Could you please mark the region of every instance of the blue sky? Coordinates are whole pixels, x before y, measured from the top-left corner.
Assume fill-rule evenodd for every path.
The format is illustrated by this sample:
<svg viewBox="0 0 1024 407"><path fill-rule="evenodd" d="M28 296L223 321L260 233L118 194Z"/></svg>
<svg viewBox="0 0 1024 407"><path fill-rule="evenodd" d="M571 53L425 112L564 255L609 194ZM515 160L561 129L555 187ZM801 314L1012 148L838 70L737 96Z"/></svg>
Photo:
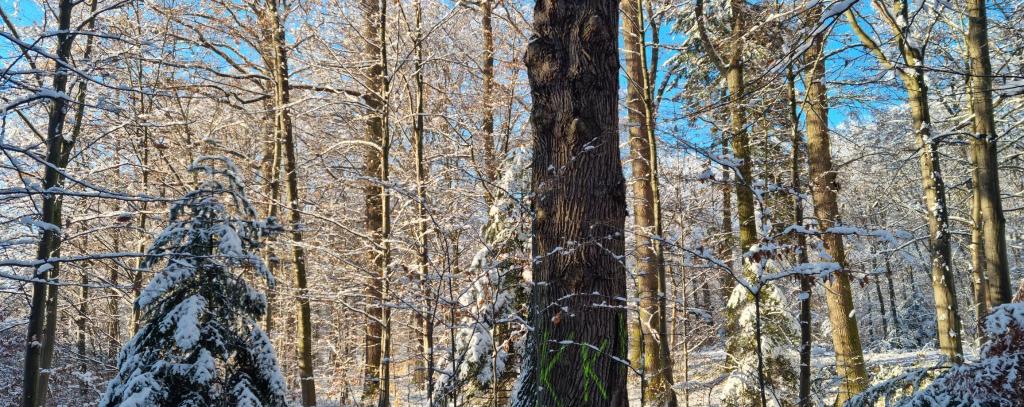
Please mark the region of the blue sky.
<svg viewBox="0 0 1024 407"><path fill-rule="evenodd" d="M846 75L850 72L861 74L875 68L875 60L871 55L863 56L859 49L847 49L827 61L827 73L829 79ZM681 136L694 143L705 144L711 140L709 130L703 127L688 128L682 123L664 123L659 130L666 137ZM855 113L863 119L869 118L869 113L865 112L862 105L846 103L833 103L829 111L829 127L834 129L847 120ZM837 50L844 47L838 37L850 34L849 28L840 14L840 20L835 23L827 45L829 50ZM668 25L660 27L659 33L660 43L668 45L679 45L686 39L682 35L674 34ZM665 118L672 117L683 107L677 103L670 101L667 94L659 109L659 117ZM675 52L663 48L660 52L660 61L662 66ZM667 73L663 66L659 68L656 84L660 84ZM620 88L625 90L627 83L624 73L620 76ZM797 78L797 87L799 92L803 91L801 80ZM830 95L836 94L835 86L829 86ZM844 65L843 58L852 59L852 63ZM652 42L651 35L647 34L648 43ZM674 140L664 139L671 145ZM620 47L624 46L620 35ZM668 135L664 132L681 133ZM892 95L900 99L902 95ZM708 100L708 104L715 102Z"/></svg>
<svg viewBox="0 0 1024 407"><path fill-rule="evenodd" d="M33 0L0 0L0 6L18 27L41 24L43 17L43 11L39 3ZM829 120L831 127L835 127L847 119L859 107L848 105L834 105L830 111ZM874 61L870 58L861 58L855 63L862 66L836 66L840 63L837 57L830 61L829 72L836 72L835 69L867 69ZM680 131L688 132L688 137L693 141L700 143L706 142L710 139L706 129L687 129L681 128ZM682 42L682 38L678 35L671 32L668 26L663 26L660 31L661 43L672 44L678 44ZM662 117L672 116L668 112L677 111L681 107L667 99L661 107ZM11 56L14 49L10 43L0 41L0 55ZM673 52L663 49L660 54L662 63L670 58ZM836 33L845 33L848 28L840 22L836 29ZM665 74L665 69L659 69L659 77L655 82L659 84ZM831 36L830 47L837 48L841 45ZM620 76L620 88L625 89L626 81L624 76ZM848 50L843 54L850 54L857 51Z"/></svg>
<svg viewBox="0 0 1024 407"><path fill-rule="evenodd" d="M18 26L22 26L40 22L42 17L42 10L39 4L31 0L0 0L0 6L8 17ZM6 27L2 28L6 31Z"/></svg>

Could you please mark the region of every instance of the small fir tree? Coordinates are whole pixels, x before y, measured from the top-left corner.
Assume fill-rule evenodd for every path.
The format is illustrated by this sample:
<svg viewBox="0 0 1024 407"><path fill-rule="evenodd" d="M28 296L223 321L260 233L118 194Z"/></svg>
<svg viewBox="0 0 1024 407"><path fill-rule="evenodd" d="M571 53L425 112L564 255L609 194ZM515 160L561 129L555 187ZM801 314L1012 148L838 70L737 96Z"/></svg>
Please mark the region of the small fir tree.
<svg viewBox="0 0 1024 407"><path fill-rule="evenodd" d="M280 229L275 220L255 221L256 213L245 196L234 165L226 158L201 157L188 170L206 173L208 180L173 204L170 209L169 224L148 250L141 269L148 270L159 264L163 264L134 304L144 315L140 329L118 354L118 372L109 384L99 406L286 406L286 388L271 343L256 322L267 309L266 297L247 282L248 274L254 274L272 288L275 280L255 252L262 236Z"/></svg>
<svg viewBox="0 0 1024 407"><path fill-rule="evenodd" d="M797 399L798 367L798 326L777 288L772 285L761 285L759 289L761 344L764 369L765 404L776 406L794 406ZM760 381L758 375L757 339L756 335L757 309L754 296L742 285L736 285L727 304L727 311L736 317L730 319L738 325L730 331L738 334L727 338L727 363L728 375L724 383L721 399L724 406L744 406L761 405Z"/></svg>
<svg viewBox="0 0 1024 407"><path fill-rule="evenodd" d="M521 324L526 311L527 290L526 283L529 263L526 252L529 246L530 213L526 195L529 187L526 153L516 149L501 178L495 185L494 200L489 210L489 219L483 230L484 245L477 251L471 266L477 274L472 286L458 301L470 310L460 323L455 339L455 376L447 375L442 378L442 392L447 400L459 394L471 405L481 404L492 405L494 397L504 398L518 372L518 365L525 336L525 326Z"/></svg>

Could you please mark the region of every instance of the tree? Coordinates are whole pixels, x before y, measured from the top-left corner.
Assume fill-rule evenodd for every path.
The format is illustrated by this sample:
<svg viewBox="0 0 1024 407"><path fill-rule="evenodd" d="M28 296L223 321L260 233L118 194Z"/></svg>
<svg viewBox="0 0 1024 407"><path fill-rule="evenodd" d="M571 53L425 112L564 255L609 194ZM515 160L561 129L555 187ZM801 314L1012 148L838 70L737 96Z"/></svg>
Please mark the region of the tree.
<svg viewBox="0 0 1024 407"><path fill-rule="evenodd" d="M483 117L481 129L483 146L484 150L482 159L483 163L481 173L482 177L485 201L488 205L492 203L494 193L492 184L498 181L499 172L495 146L495 108L496 104L495 83L495 46L493 24L493 13L496 0L482 0L480 4L482 36L484 44L481 71L482 77L482 93Z"/></svg>
<svg viewBox="0 0 1024 407"><path fill-rule="evenodd" d="M389 99L389 85L387 53L387 2L383 0L364 0L364 53L366 60L371 61L364 72L367 88L364 100L369 111L366 122L366 140L371 147L365 152L365 176L369 181L364 189L365 201L365 224L374 248L370 253L371 275L376 271L377 275L371 277L366 292L370 304L367 313L368 318L364 343L365 350L364 369L364 403L374 402L382 407L389 405L391 310L384 304L389 295L389 287L391 213L390 198L388 193L390 136L388 119Z"/></svg>
<svg viewBox="0 0 1024 407"><path fill-rule="evenodd" d="M657 406L676 406L676 396L672 389L673 379L665 300L667 294L662 236L661 208L658 175L657 140L655 133L655 106L652 82L656 76L656 70L648 67L646 37L647 29L643 0L623 0L621 4L623 19L622 31L624 39L625 69L627 84L626 106L629 123L630 160L632 167L632 185L634 197L634 241L636 246L637 294L640 299L638 310L639 335L632 338L631 349L643 350L637 355L631 355L631 362L640 366L643 400ZM655 67L659 64L655 55L649 66ZM638 357L644 360L633 360Z"/></svg>
<svg viewBox="0 0 1024 407"><path fill-rule="evenodd" d="M831 155L828 122L828 106L825 83L825 43L828 29L817 28L804 55L807 70L804 81L806 89L804 105L810 183L815 215L825 248L832 261L838 264L841 269L831 275L825 284L829 318L833 331L832 339L836 357L837 372L842 380L835 405L840 405L866 387L868 381L853 303L843 235L829 231L830 227L840 224L839 209L837 198L839 188ZM818 4L808 15L809 26L818 27L826 21L822 13L822 7Z"/></svg>
<svg viewBox="0 0 1024 407"><path fill-rule="evenodd" d="M415 56L414 77L415 85L413 127L413 146L416 164L415 170L417 227L416 232L416 271L419 281L423 288L424 309L417 313L418 325L420 332L422 372L417 372L417 379L424 381L428 404L434 402L434 323L433 306L430 302L432 293L428 269L430 260L428 243L429 223L427 190L426 186L428 173L425 155L425 81L423 72L425 68L423 44L424 40L423 13L423 0L417 0L415 10L415 27L414 50Z"/></svg>
<svg viewBox="0 0 1024 407"><path fill-rule="evenodd" d="M797 111L798 100L795 85L796 76L791 65L787 69L787 90L789 121L791 137L791 156L790 163L791 177L793 224L803 226L805 221L804 210L804 203L801 179L803 140L799 127L799 117ZM799 301L800 306L799 319L800 330L799 369L799 391L798 405L802 407L811 406L810 391L811 372L812 328L811 292L813 285L813 277L808 275L799 275L800 294ZM807 251L807 243L805 234L797 233L795 237L795 249L797 253L797 263L802 265L809 262Z"/></svg>
<svg viewBox="0 0 1024 407"><path fill-rule="evenodd" d="M731 141L732 152L737 162L730 170L735 173L736 214L739 219L739 247L741 253L746 253L758 240L758 235L755 214L754 185L752 166L753 162L750 145L746 115L747 92L744 79L745 62L744 57L747 4L742 0L728 0L727 5L729 18L728 45L718 49L709 37L705 21L703 0L697 0L695 6L695 23L698 35L707 55L720 76L724 76L728 92L729 120L728 135L724 138ZM745 261L741 259L741 267L746 268Z"/></svg>
<svg viewBox="0 0 1024 407"><path fill-rule="evenodd" d="M530 303L530 331L522 370L511 406L626 406L627 341L624 302L626 279L621 257L624 252L625 186L619 154L617 131L618 57L618 3L613 0L587 0L576 2L550 2L541 0L534 5L534 34L525 55L533 102L531 118L534 133L533 188L534 193L533 284Z"/></svg>
<svg viewBox="0 0 1024 407"><path fill-rule="evenodd" d="M57 304L60 285L47 283L58 278L60 270L60 263L44 263L37 267L33 276L33 287L24 364L23 395L23 407L33 407L41 405L46 393L49 373L43 373L51 362L56 332ZM42 189L49 190L62 187L65 176L63 169L67 166L75 138L64 135L64 127L69 107L68 99L62 96L66 91L71 72L69 63L74 40L77 34L70 32L71 17L75 4L72 0L61 0L58 7L58 29L52 89L56 96L50 98L50 105L46 136L46 167ZM60 257L63 196L51 192L44 195L40 221L44 225L36 254L37 260L46 260L52 257Z"/></svg>
<svg viewBox="0 0 1024 407"><path fill-rule="evenodd" d="M965 40L969 62L970 109L973 115L973 133L970 157L976 173L976 181L972 186L978 211L982 236L979 249L984 255L985 284L984 284L986 308L990 310L1001 304L1009 302L1012 292L1006 248L1006 223L1003 209L999 177L997 139L992 98L992 71L989 50L987 19L985 0L969 0L967 4L968 32Z"/></svg>
<svg viewBox="0 0 1024 407"><path fill-rule="evenodd" d="M737 327L731 336L727 338L727 347L732 350L728 356L733 367L722 385L722 400L726 406L743 406L766 405L770 402L776 405L791 406L798 396L794 391L793 383L798 381L796 364L798 360L798 353L792 351L796 342L796 322L785 308L781 292L772 285L761 286L752 302L747 287L736 285L728 305L730 312L737 313Z"/></svg>
<svg viewBox="0 0 1024 407"><path fill-rule="evenodd" d="M442 396L454 405L458 404L460 394L465 400L480 399L487 400L486 405L507 405L508 391L523 358L522 350L527 328L519 322L524 319L528 292L524 276L529 261L526 251L529 240L529 203L526 199L529 187L528 157L524 151L516 150L502 172L502 176L493 186L493 202L490 209L488 222L483 229L483 246L475 253L470 269L475 272L472 285L459 299L459 304L469 310L463 318L455 335L454 351L455 359L443 370L452 373L444 375L441 382Z"/></svg>
<svg viewBox="0 0 1024 407"><path fill-rule="evenodd" d="M906 0L894 0L888 8L880 1L873 2L893 33L902 61L894 62L889 59L875 40L862 29L853 8L846 10L847 18L854 32L864 45L886 69L897 72L907 92L916 144L920 150L920 167L929 234L929 248L934 302L938 325L936 330L940 347L950 363L960 363L963 359L961 322L957 303L953 268L946 189L939 157L939 138L933 137L924 62L925 43L912 37L909 15L910 7Z"/></svg>
<svg viewBox="0 0 1024 407"><path fill-rule="evenodd" d="M292 259L297 290L298 314L298 323L296 327L298 335L297 347L299 355L301 397L303 407L316 405L315 382L313 372L311 307L309 298L305 250L303 246L301 200L298 177L297 148L291 117L289 73L283 15L287 13L284 3L276 0L267 0L262 11L262 21L265 25L265 31L269 36L269 45L265 56L266 68L271 74L272 82L272 112L275 143L280 143L283 150L284 178L286 182L289 214L289 225L292 241Z"/></svg>
<svg viewBox="0 0 1024 407"><path fill-rule="evenodd" d="M262 236L280 229L275 220L254 221L256 213L246 197L232 161L222 158L202 157L190 167L190 171L205 172L210 178L171 206L168 225L148 250L143 266L147 270L160 263L166 264L152 279L134 304L142 310L145 322L118 355L118 373L110 382L99 405L106 407L125 405L163 405L202 406L213 405L286 406L285 382L278 368L273 348L258 322L266 307L266 297L248 284L247 278L261 278L272 287L274 278L256 253Z"/></svg>

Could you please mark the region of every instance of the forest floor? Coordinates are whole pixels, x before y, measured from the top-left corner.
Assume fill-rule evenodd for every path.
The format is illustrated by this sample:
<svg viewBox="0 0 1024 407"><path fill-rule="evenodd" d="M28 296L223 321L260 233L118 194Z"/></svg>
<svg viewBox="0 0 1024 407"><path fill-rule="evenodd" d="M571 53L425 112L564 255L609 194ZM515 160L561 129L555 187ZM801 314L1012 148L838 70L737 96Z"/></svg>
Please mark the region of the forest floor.
<svg viewBox="0 0 1024 407"><path fill-rule="evenodd" d="M691 352L686 363L677 359L675 380L689 385L676 387L680 407L719 406L723 380L722 367L725 361L725 352L720 349ZM893 377L910 369L936 366L942 357L936 349L907 350L892 349L888 350L871 351L865 354L867 366L874 383ZM20 394L20 378L22 338L8 331L0 333L0 405L15 401ZM392 405L418 407L426 404L416 386L404 376L396 379L396 393ZM812 378L835 378L834 354L828 348L818 347L812 351ZM815 405L828 406L835 395L838 381L831 379L818 379L812 382L812 393L815 398ZM69 398L68 390L77 394L77 372L55 376L53 388L61 400ZM90 396L98 396L105 386L104 380L93 376L91 389L86 393ZM631 406L641 406L638 383L630 382ZM333 407L341 405L337 399L332 400L324 399L320 405ZM970 348L965 356L968 361L976 360L977 351ZM685 365L689 365L689 373L679 368Z"/></svg>
<svg viewBox="0 0 1024 407"><path fill-rule="evenodd" d="M724 377L722 369L726 359L724 349L711 350L695 352L689 355L689 376L683 372L676 372L676 380L688 382L688 386L677 386L678 405L692 407L721 405L719 395ZM925 349L913 350L893 349L866 353L865 359L869 373L875 383L898 375L909 369L936 366L942 359L937 349ZM821 378L835 378L835 357L831 349L817 347L812 350L812 377ZM815 405L829 406L835 396L839 382L833 379L827 380L817 379L812 381L812 395ZM631 405L640 405L639 394L635 386L631 386ZM972 360L974 355L970 350L965 358Z"/></svg>

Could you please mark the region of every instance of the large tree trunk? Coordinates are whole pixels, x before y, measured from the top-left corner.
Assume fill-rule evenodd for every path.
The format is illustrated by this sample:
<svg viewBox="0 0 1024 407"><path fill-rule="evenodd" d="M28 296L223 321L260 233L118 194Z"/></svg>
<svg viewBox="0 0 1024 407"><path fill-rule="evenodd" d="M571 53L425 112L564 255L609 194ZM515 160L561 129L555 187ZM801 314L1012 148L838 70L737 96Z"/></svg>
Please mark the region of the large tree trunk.
<svg viewBox="0 0 1024 407"><path fill-rule="evenodd" d="M921 152L920 165L928 218L932 284L936 312L937 332L941 350L951 364L963 362L962 330L955 287L945 185L943 180L938 149L940 143L932 137L927 85L925 80L923 62L923 50L912 45L912 41L906 38L908 34L905 29L898 34L900 49L908 66L914 67L912 71L902 70L902 75L908 95L916 141ZM906 0L898 0L895 7L905 21L909 21L909 6Z"/></svg>
<svg viewBox="0 0 1024 407"><path fill-rule="evenodd" d="M800 329L800 343L799 394L798 405L802 407L808 407L812 405L810 394L812 330L811 294L813 283L813 277L809 275L798 275L800 286L800 295L799 299L800 307L799 319ZM795 84L795 74L790 66L787 72L787 81L789 109L789 117L791 128L791 169L794 225L804 225L804 220L801 175L801 162L802 137L799 131L799 120L797 112L797 98ZM809 262L807 251L806 236L798 232L795 237L798 264L805 264Z"/></svg>
<svg viewBox="0 0 1024 407"><path fill-rule="evenodd" d="M667 329L665 309L665 271L661 246L660 203L656 196L657 175L655 171L657 158L653 135L654 109L650 88L646 57L645 27L642 0L624 0L621 2L627 86L626 107L628 112L630 156L633 180L635 233L638 307L640 336L631 338L631 342L643 341L643 345L631 345L643 349L641 373L644 377L643 398L646 403L655 406L673 406L677 404L675 394L671 387L673 383L672 363L668 345L670 340ZM631 363L639 364L635 359Z"/></svg>
<svg viewBox="0 0 1024 407"><path fill-rule="evenodd" d="M987 33L987 21L985 0L971 0L967 2L968 22L967 45L970 69L971 108L974 118L974 137L971 142L972 155L977 173L977 181L972 185L977 196L982 220L982 235L986 280L986 305L988 309L1010 301L1011 293L1005 234L1005 222L1000 193L1000 184L998 172L997 139L992 98L992 74Z"/></svg>
<svg viewBox="0 0 1024 407"><path fill-rule="evenodd" d="M618 53L618 3L614 0L583 0L575 2L537 1L534 11L534 35L525 55L534 103L531 120L534 130L533 188L536 194L534 201L533 276L531 323L525 362L513 406L626 406L627 345L625 311L626 277L623 263L626 204L617 133Z"/></svg>
<svg viewBox="0 0 1024 407"><path fill-rule="evenodd" d="M389 167L388 159L389 141L387 118L388 82L387 76L386 31L386 0L364 0L363 5L365 14L364 51L366 59L374 62L365 70L367 90L364 100L370 111L366 126L366 140L376 147L367 150L365 173L367 178L373 180L364 188L367 233L372 239L373 248L368 259L377 274L371 277L367 287L368 317L364 342L365 350L363 403L370 405L389 406L389 394L390 310L384 305L388 295L389 261L390 205L386 183L388 179Z"/></svg>
<svg viewBox="0 0 1024 407"><path fill-rule="evenodd" d="M843 269L834 273L825 283L829 317L833 330L832 338L836 356L837 373L842 380L835 405L841 405L848 399L866 388L868 381L853 303L844 245L842 236L834 233L825 233L827 229L839 223L840 215L837 199L838 185L831 157L828 127L828 111L824 78L825 63L824 46L826 38L824 32L814 36L805 56L809 69L806 78L806 98L804 103L810 179L816 217L826 251ZM809 22L817 24L822 9L818 5L809 15Z"/></svg>
<svg viewBox="0 0 1024 407"><path fill-rule="evenodd" d="M60 263L45 263L35 269L29 320L23 380L23 407L35 407L43 404L40 396L46 394L48 374L40 374L48 358L46 354L47 343L55 340L56 324L45 323L48 302L57 303L59 286L47 284L59 277ZM66 167L74 141L72 137L64 138L64 126L69 104L65 98L57 97L51 99L47 128L47 150L43 184L43 191L61 187L64 178L62 171ZM58 94L66 92L69 73L68 67L74 35L70 32L71 16L75 3L70 0L61 0L58 7L57 56L59 62L55 65L52 90ZM54 226L43 229L35 259L42 260L60 256L61 237L59 228L63 226L61 205L63 201L58 194L43 194L41 221Z"/></svg>
<svg viewBox="0 0 1024 407"><path fill-rule="evenodd" d="M282 8L284 4L274 0L267 2L267 19L271 27L272 55L270 67L275 87L274 95L275 126L281 141L284 155L284 178L286 182L289 213L289 227L293 241L292 257L298 307L298 318L296 332L298 336L296 345L299 359L299 373L301 400L303 406L316 406L315 380L313 375L312 326L306 264L303 243L301 214L302 206L298 183L296 143L290 113L289 74Z"/></svg>

